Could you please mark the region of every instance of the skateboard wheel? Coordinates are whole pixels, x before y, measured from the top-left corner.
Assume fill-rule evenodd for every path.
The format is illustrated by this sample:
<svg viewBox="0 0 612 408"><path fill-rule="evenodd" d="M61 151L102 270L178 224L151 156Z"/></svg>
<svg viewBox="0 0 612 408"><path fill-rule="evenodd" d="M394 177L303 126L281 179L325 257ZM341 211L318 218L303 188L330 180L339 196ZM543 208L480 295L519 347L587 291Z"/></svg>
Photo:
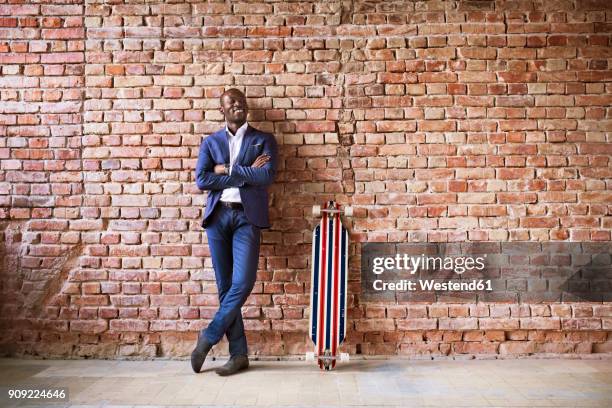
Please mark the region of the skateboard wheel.
<svg viewBox="0 0 612 408"><path fill-rule="evenodd" d="M319 205L314 205L312 210L314 218L315 217L317 217L321 216L321 206Z"/></svg>
<svg viewBox="0 0 612 408"><path fill-rule="evenodd" d="M345 216L349 216L347 217L353 216L353 207L351 206L347 206L344 208L344 212Z"/></svg>
<svg viewBox="0 0 612 408"><path fill-rule="evenodd" d="M345 362L349 361L350 358L348 353L340 353L340 361Z"/></svg>
<svg viewBox="0 0 612 408"><path fill-rule="evenodd" d="M313 361L315 360L315 356L314 352L307 352L305 355L305 360L308 361Z"/></svg>

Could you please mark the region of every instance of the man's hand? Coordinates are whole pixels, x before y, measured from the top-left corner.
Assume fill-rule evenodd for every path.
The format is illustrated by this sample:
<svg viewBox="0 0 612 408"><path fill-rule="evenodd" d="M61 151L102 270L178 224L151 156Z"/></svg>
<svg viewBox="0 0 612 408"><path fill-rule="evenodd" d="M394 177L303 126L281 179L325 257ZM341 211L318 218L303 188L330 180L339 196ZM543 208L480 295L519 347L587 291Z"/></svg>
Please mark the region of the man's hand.
<svg viewBox="0 0 612 408"><path fill-rule="evenodd" d="M257 168L262 167L270 160L270 156L266 154L264 154L257 157L251 166L251 167L255 167Z"/></svg>
<svg viewBox="0 0 612 408"><path fill-rule="evenodd" d="M221 175L226 174L226 169L224 164L218 164L214 166L214 173L217 174Z"/></svg>
<svg viewBox="0 0 612 408"><path fill-rule="evenodd" d="M257 157L251 166L257 168L262 167L270 160L270 156L266 154L264 154ZM226 166L223 164L218 164L214 166L214 173L216 174L223 175L228 174L226 170Z"/></svg>

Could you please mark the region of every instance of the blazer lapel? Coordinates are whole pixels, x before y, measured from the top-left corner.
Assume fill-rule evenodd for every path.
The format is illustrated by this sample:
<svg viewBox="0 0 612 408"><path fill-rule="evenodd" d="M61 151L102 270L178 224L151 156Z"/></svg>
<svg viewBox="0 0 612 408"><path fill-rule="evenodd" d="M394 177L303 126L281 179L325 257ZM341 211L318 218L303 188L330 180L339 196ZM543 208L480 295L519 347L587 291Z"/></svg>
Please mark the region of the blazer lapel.
<svg viewBox="0 0 612 408"><path fill-rule="evenodd" d="M225 126L220 132L219 142L221 152L223 157L224 163L230 163L229 156L230 158L229 151L229 142L227 132L225 128Z"/></svg>
<svg viewBox="0 0 612 408"><path fill-rule="evenodd" d="M248 125L242 140L241 146L236 162L237 163L241 165L244 157L245 153L250 145L251 144L252 134L252 129L250 125Z"/></svg>

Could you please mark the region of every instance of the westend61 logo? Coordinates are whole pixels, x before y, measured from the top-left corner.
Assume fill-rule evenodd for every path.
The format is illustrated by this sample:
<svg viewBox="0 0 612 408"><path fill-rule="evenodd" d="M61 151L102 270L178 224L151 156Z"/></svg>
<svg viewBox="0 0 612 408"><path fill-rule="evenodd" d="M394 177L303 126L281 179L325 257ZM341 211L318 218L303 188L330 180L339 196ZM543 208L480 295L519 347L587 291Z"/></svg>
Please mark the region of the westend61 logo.
<svg viewBox="0 0 612 408"><path fill-rule="evenodd" d="M456 301L533 302L584 301L593 302L612 301L612 242L464 242L460 243L362 243L360 247L362 298L367 301Z"/></svg>
<svg viewBox="0 0 612 408"><path fill-rule="evenodd" d="M372 272L376 275L380 275L387 271L402 272L414 275L419 271L451 271L460 276L467 271L484 271L486 254L479 256L428 256L424 254L417 256L412 256L406 253L402 254L397 253L395 256L377 257L372 257ZM417 279L416 281L404 279L398 281L386 282L382 279L375 279L372 283L372 287L375 291L390 290L407 290L411 291L418 290L445 290L449 291L458 290L472 291L477 290L492 290L491 280L475 279L462 282L447 281L439 282L434 279Z"/></svg>

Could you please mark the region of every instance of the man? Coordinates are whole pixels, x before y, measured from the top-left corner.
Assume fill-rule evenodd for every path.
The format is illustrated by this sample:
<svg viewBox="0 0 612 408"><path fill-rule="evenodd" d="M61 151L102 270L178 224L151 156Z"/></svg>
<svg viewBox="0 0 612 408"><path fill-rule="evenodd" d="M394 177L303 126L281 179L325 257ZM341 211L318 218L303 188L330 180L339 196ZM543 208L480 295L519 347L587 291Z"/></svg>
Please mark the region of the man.
<svg viewBox="0 0 612 408"><path fill-rule="evenodd" d="M199 189L209 191L202 227L205 227L213 264L220 303L219 308L207 328L200 332L196 346L191 355L191 363L194 371L198 374L210 349L226 335L229 342L230 359L226 364L216 369L217 374L226 376L248 368L247 345L241 313L241 308L254 286L258 263L261 228L269 228L268 199L267 187L273 182L277 165L277 146L274 136L251 127L247 121L248 108L245 95L233 87L220 96L220 111L225 116L226 126L202 141L196 168L196 183Z"/></svg>

